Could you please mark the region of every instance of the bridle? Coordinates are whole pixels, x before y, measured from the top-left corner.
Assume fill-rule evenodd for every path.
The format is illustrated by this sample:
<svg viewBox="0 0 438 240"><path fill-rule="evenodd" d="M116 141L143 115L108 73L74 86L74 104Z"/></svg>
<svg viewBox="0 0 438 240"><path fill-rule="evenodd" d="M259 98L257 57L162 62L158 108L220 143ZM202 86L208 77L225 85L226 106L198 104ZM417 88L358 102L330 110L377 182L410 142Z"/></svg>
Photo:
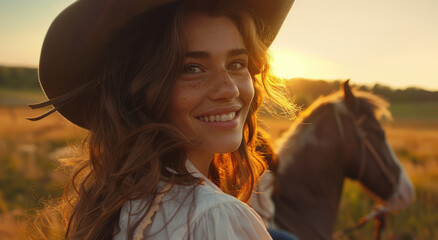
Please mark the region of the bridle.
<svg viewBox="0 0 438 240"><path fill-rule="evenodd" d="M391 175L389 169L385 164L384 160L377 152L367 137L367 133L362 126L366 119L366 115L364 114L357 118L351 112L340 109L341 107L345 108L345 106L340 106L341 102L332 103L336 122L342 146L345 146L346 140L344 127L341 118L341 114L348 116L354 123L355 132L360 144L360 168L357 176L357 180L360 181L363 179L366 165L366 150L370 153L376 161L387 180L397 188L398 183ZM365 225L369 220L374 219L376 220L376 224L375 239L380 239L382 229L383 229L385 221L384 217L390 210L382 205L378 205L368 214L358 220L357 224L349 228L336 232L333 236L334 238L338 238L349 232L356 230ZM345 156L345 151L343 155Z"/></svg>
<svg viewBox="0 0 438 240"><path fill-rule="evenodd" d="M351 118L354 123L356 136L360 143L360 147L361 151L360 164L359 172L357 176L357 180L362 181L366 165L366 150L370 153L376 161L380 169L383 173L386 179L393 185L397 185L397 180L392 177L388 168L385 163L384 159L379 155L367 137L367 132L363 129L362 125L366 119L366 115L364 114L357 118L353 114L349 112L342 113L350 118ZM339 106L334 105L337 104L341 104L341 102L335 103L333 105L336 122L342 144L345 145L346 141L345 136L345 132L343 124L341 118L341 110L339 110Z"/></svg>

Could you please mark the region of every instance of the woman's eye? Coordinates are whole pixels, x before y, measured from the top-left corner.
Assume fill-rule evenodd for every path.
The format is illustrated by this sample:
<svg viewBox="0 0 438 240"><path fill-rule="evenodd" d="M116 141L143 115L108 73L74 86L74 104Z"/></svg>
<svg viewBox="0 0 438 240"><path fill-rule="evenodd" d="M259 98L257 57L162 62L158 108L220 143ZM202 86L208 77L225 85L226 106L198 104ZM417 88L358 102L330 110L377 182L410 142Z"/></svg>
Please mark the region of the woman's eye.
<svg viewBox="0 0 438 240"><path fill-rule="evenodd" d="M195 65L188 65L184 67L183 72L183 73L188 74L195 74L203 72L203 71L199 66Z"/></svg>
<svg viewBox="0 0 438 240"><path fill-rule="evenodd" d="M228 68L231 70L240 70L246 68L246 63L242 61L237 61L230 63Z"/></svg>

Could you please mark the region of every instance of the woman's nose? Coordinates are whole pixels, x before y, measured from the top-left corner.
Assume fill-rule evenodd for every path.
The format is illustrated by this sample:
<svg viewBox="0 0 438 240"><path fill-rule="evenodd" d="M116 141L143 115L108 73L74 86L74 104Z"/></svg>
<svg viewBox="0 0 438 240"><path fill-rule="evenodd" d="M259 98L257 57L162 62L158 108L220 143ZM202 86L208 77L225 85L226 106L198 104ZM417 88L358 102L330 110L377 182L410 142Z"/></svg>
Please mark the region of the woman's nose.
<svg viewBox="0 0 438 240"><path fill-rule="evenodd" d="M214 78L212 82L210 97L212 100L227 99L232 99L238 97L240 93L237 85L235 79L226 71L221 71L216 74L215 74Z"/></svg>

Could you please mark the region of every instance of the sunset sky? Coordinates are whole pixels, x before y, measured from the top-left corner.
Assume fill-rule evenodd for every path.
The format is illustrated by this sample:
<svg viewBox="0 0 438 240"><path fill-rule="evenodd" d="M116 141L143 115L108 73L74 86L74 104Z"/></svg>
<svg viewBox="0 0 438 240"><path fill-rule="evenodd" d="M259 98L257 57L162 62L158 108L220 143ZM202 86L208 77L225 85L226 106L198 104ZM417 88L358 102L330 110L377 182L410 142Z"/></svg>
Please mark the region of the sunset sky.
<svg viewBox="0 0 438 240"><path fill-rule="evenodd" d="M286 78L299 77L333 80L350 78L353 84L363 84L372 85L379 83L398 88L414 86L438 91L438 0L366 0L339 0L335 1L319 0L296 0L294 5L279 35L271 47L275 69L278 75ZM0 0L0 65L37 67L42 43L46 32L51 22L59 12L74 1L70 0Z"/></svg>

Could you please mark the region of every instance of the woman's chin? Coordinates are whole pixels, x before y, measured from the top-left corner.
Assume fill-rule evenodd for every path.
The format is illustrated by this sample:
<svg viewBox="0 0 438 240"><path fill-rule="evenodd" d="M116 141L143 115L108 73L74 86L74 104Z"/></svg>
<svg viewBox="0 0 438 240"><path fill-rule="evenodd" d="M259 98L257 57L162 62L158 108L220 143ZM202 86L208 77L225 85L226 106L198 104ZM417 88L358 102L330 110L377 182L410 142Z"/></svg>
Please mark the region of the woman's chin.
<svg viewBox="0 0 438 240"><path fill-rule="evenodd" d="M218 138L213 138L201 140L197 141L200 144L193 145L193 146L189 148L196 152L203 153L222 154L235 152L240 146L242 141L241 138L234 137L230 138L231 137L224 138L216 137Z"/></svg>
<svg viewBox="0 0 438 240"><path fill-rule="evenodd" d="M216 145L215 150L216 148L215 153L221 154L235 152L240 146L241 142L234 144L227 144L227 146L221 145L223 146L217 146Z"/></svg>

